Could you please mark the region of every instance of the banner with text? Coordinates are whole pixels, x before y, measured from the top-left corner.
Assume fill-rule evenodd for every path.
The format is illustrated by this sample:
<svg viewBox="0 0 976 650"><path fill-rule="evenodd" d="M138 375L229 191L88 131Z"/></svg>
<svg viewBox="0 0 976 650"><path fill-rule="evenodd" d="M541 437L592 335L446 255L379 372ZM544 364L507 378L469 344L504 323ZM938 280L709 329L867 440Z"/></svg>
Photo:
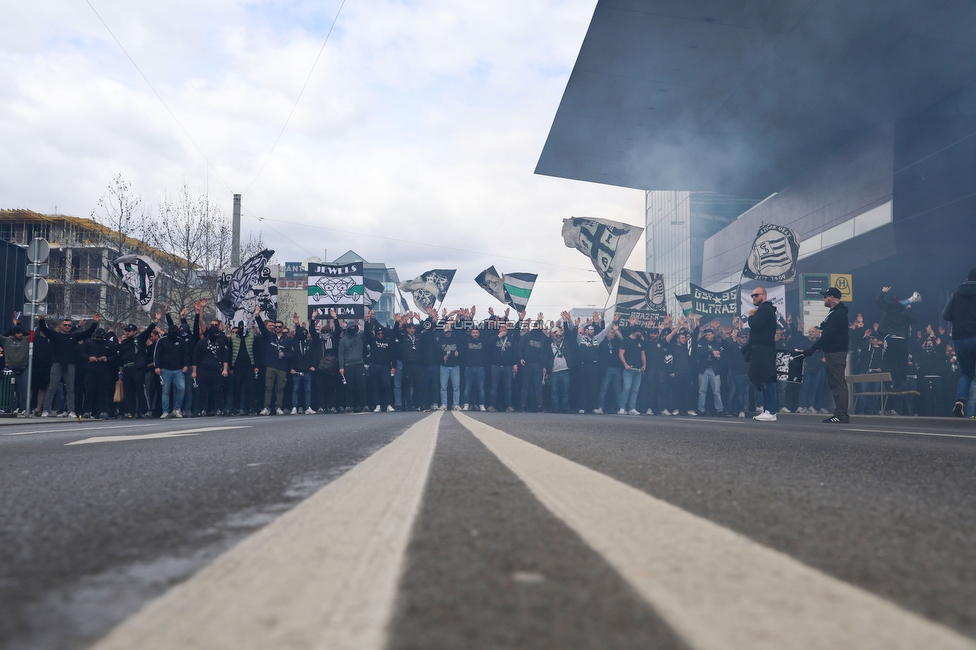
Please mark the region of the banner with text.
<svg viewBox="0 0 976 650"><path fill-rule="evenodd" d="M739 286L716 292L707 291L694 284L690 284L692 300L692 310L695 314L709 316L736 316L739 308Z"/></svg>
<svg viewBox="0 0 976 650"><path fill-rule="evenodd" d="M330 310L335 310L337 317L346 320L361 320L365 318L364 296L365 292L363 262L358 261L345 264L308 263L308 316L310 320L328 318Z"/></svg>

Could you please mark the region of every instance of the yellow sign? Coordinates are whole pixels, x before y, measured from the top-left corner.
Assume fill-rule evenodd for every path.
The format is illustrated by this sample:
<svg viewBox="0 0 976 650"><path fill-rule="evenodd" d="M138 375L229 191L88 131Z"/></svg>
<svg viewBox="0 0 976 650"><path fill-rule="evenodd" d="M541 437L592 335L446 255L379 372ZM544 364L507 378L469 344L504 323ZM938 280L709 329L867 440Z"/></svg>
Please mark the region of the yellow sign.
<svg viewBox="0 0 976 650"><path fill-rule="evenodd" d="M849 303L852 299L853 292L852 283L852 274L831 274L830 279L830 286L838 289L842 295L841 300Z"/></svg>

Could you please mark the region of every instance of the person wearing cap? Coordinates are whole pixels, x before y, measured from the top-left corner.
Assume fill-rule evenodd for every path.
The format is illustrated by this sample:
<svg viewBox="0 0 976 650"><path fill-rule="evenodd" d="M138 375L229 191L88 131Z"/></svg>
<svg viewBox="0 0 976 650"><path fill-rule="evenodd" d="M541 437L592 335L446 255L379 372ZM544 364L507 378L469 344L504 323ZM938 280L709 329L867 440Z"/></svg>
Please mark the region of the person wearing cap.
<svg viewBox="0 0 976 650"><path fill-rule="evenodd" d="M85 363L84 369L85 377L84 411L85 417L96 417L107 418L111 399L110 391L115 385L114 361L117 355L116 341L108 339L106 329L99 327L94 332L92 338L86 340L81 344L80 360Z"/></svg>
<svg viewBox="0 0 976 650"><path fill-rule="evenodd" d="M827 382L835 403L834 415L824 420L825 423L850 423L848 408L849 394L845 373L849 348L849 315L847 306L841 301L842 295L837 288L831 287L821 293L824 297L824 305L831 309L827 316L820 326L820 338L804 351L804 356L809 356L821 349L824 354Z"/></svg>
<svg viewBox="0 0 976 650"><path fill-rule="evenodd" d="M117 351L120 362L124 389L125 407L126 418L130 419L149 411L145 388L146 364L146 346L147 341L157 326L153 322L140 334L136 325L131 323L125 326ZM157 320L161 319L163 313L157 312Z"/></svg>
<svg viewBox="0 0 976 650"><path fill-rule="evenodd" d="M402 365L403 379L401 386L402 396L402 409L409 411L421 410L427 405L424 361L424 342L417 332L417 324L408 319L412 317L408 315L403 318L403 323L398 325L398 330L395 347Z"/></svg>
<svg viewBox="0 0 976 650"><path fill-rule="evenodd" d="M27 374L29 346L29 340L25 338L26 330L17 323L9 332L7 336L0 336L0 345L3 349L3 356L7 367L13 372L17 397L17 412L26 415L27 411Z"/></svg>

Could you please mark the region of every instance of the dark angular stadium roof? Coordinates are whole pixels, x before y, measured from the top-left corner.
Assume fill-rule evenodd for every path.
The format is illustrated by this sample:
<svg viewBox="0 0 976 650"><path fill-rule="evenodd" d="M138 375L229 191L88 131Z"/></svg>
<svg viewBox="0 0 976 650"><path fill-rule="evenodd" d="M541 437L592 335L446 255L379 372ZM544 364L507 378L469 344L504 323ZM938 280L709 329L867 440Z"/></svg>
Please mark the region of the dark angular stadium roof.
<svg viewBox="0 0 976 650"><path fill-rule="evenodd" d="M912 116L946 98L976 79L976 3L971 0L599 0L535 173L642 189L709 190L758 199L782 188L808 168L885 121Z"/></svg>

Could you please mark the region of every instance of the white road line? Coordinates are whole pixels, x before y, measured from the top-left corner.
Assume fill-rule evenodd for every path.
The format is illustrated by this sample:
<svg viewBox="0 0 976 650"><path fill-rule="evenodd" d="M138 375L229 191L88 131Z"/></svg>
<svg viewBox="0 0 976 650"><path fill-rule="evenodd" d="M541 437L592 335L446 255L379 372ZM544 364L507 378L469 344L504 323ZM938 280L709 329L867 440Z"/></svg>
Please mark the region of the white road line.
<svg viewBox="0 0 976 650"><path fill-rule="evenodd" d="M827 575L738 534L617 481L459 413L453 415L529 487L535 496L597 551L643 596L672 628L696 650L876 648L880 650L930 648L975 649L976 642L869 593Z"/></svg>
<svg viewBox="0 0 976 650"><path fill-rule="evenodd" d="M178 585L131 617L93 647L97 650L210 649L319 648L345 650L382 650L412 525L418 511L436 442L440 412L418 422L400 437L220 557L183 584Z"/></svg>
<svg viewBox="0 0 976 650"><path fill-rule="evenodd" d="M976 435L949 434L922 432L904 431L873 429L845 428L844 431L866 432L886 434L908 435L955 438L963 438L976 440Z"/></svg>
<svg viewBox="0 0 976 650"><path fill-rule="evenodd" d="M68 443L64 446L88 444L114 442L121 442L160 439L179 437L194 435L205 432L249 428L251 426L224 426L222 427L210 427L171 431L137 435L99 436L76 441Z"/></svg>
<svg viewBox="0 0 976 650"><path fill-rule="evenodd" d="M64 428L37 430L30 430L19 432L0 434L4 436L17 436L30 435L44 433L67 432L74 432L90 430L99 430L122 429L137 428L157 426L161 423L157 422L152 424L138 424L111 426L77 427L68 426Z"/></svg>

